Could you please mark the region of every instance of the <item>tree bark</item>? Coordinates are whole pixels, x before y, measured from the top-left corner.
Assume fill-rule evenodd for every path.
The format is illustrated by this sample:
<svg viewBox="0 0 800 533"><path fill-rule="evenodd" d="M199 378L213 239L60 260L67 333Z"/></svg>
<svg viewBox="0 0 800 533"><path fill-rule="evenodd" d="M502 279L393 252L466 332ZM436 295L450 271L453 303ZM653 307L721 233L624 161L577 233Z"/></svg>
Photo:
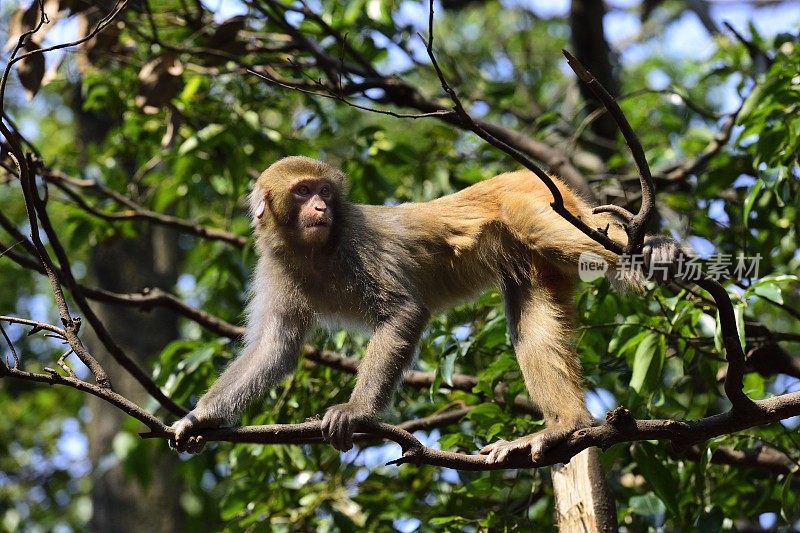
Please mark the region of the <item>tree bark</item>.
<svg viewBox="0 0 800 533"><path fill-rule="evenodd" d="M93 514L89 529L97 532L120 531L170 532L180 530L182 525L179 501L182 486L173 479L177 464L177 455L168 453L162 441L147 442L149 481L145 484L135 477L127 474L113 452L113 442L125 417L117 408L92 396L88 402L92 420L88 425L89 457L93 465L92 491ZM176 279L175 234L162 228L155 228L135 239L101 243L93 250L90 272L95 284L105 289L126 292L150 286L171 287ZM158 309L144 313L122 306L95 304L95 310L119 345L135 360L147 366L166 344L178 337L176 316L168 310ZM148 397L139 384L115 363L96 338L87 331L86 342L109 373L115 390L139 404L146 404Z"/></svg>
<svg viewBox="0 0 800 533"><path fill-rule="evenodd" d="M606 481L600 465L598 448L588 448L574 457L569 464L555 466L551 469L555 500L556 521L560 532L578 533L617 532L616 511L614 497Z"/></svg>
<svg viewBox="0 0 800 533"><path fill-rule="evenodd" d="M93 515L89 525L89 531L145 531L155 533L181 530L182 516L179 501L182 485L174 480L174 473L179 460L176 454L168 452L162 442L147 443L147 485L126 473L113 450L113 443L126 417L117 408L91 395L86 402L91 416L86 428L89 443L89 458L92 464L92 490ZM88 267L89 285L120 292L132 292L147 287L172 288L180 271L176 232L157 226L148 229L142 226L140 235L133 239L110 238L93 248ZM178 338L177 316L169 310L158 308L146 313L130 307L93 302L92 307L120 347L146 369L167 343ZM122 119L105 112L84 110L81 84L74 84L68 96L68 102L75 116L78 148L83 158L88 160L89 146L104 143L107 133ZM108 373L114 390L140 405L147 405L149 396L136 381L116 363L87 325L81 335L87 346ZM131 161L120 161L123 166L134 168Z"/></svg>
<svg viewBox="0 0 800 533"><path fill-rule="evenodd" d="M125 417L119 410L93 396L88 401L92 421L88 424L89 456L94 466L91 493L94 512L89 526L92 531L130 531L169 532L181 530L180 489L173 478L178 455L169 453L161 440L144 444L148 456L149 480L146 484L125 472L113 452L113 442ZM152 286L171 287L176 281L175 234L162 228L154 228L135 239L103 242L93 250L90 275L98 286L110 290L126 292ZM125 352L146 367L167 343L178 337L177 319L169 310L159 309L144 313L122 306L95 304L95 311ZM87 331L86 339L91 349L109 373L115 390L140 405L147 403L147 395L136 381L113 361L97 339Z"/></svg>

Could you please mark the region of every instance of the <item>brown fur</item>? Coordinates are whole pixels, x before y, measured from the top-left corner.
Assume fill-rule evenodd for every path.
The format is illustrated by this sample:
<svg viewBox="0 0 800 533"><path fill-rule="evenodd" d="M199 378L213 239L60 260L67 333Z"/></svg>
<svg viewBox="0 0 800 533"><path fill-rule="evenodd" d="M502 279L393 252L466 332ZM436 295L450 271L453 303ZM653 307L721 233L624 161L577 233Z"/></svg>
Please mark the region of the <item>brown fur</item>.
<svg viewBox="0 0 800 533"><path fill-rule="evenodd" d="M346 185L342 173L321 162L302 157L289 157L276 162L259 177L250 196L259 259L249 311L245 349L198 404L190 417L175 424L186 449L194 450L203 445L200 439L186 441L190 429L234 421L246 404L295 368L298 347L313 325L354 325L372 332L372 338L360 367L357 383L349 403L329 408L323 420L323 433L338 449L350 448L355 424L386 409L431 313L441 311L494 285L502 289L510 334L529 393L543 412L549 429L512 443L499 443L483 450L496 462L517 449L536 454L590 420L583 401L580 366L572 342L572 296L580 253L589 250L605 258L613 268L618 259L552 211L550 191L528 171L505 173L434 201L386 207L347 203L342 194ZM329 237L317 245L308 245L297 217L302 209L290 192L295 183L308 181L333 184L338 194L325 205L333 221ZM627 235L608 214L597 215L562 183L557 182L567 208L593 228L609 228L609 236L624 244ZM261 202L266 201L268 210L257 219Z"/></svg>

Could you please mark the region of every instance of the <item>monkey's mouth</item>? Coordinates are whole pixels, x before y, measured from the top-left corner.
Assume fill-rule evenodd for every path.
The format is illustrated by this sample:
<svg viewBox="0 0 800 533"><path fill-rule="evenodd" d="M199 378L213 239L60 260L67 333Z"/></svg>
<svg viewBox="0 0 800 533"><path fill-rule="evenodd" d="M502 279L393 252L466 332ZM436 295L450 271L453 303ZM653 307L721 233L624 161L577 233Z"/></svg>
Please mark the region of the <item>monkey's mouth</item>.
<svg viewBox="0 0 800 533"><path fill-rule="evenodd" d="M317 222L311 222L302 226L308 231L320 231L330 229L331 223L325 220L321 220Z"/></svg>
<svg viewBox="0 0 800 533"><path fill-rule="evenodd" d="M309 223L304 226L307 228L326 228L330 226L330 221L324 220L320 220L315 222Z"/></svg>

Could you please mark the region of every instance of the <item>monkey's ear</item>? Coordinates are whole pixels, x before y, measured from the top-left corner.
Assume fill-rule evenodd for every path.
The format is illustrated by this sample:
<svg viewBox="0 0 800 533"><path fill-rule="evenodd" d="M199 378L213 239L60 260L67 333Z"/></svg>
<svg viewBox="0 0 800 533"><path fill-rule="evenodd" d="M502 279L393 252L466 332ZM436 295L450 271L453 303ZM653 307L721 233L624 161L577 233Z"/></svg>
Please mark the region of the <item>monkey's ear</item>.
<svg viewBox="0 0 800 533"><path fill-rule="evenodd" d="M266 198L262 198L260 202L256 208L254 213L256 218L261 219L265 211L266 205Z"/></svg>

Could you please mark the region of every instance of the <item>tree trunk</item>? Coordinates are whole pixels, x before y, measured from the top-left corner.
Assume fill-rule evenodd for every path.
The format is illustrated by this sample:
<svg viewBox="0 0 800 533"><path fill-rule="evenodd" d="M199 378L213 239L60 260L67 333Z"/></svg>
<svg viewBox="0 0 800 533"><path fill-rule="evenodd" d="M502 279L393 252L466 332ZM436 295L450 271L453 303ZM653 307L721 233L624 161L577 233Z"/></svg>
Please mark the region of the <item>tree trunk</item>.
<svg viewBox="0 0 800 533"><path fill-rule="evenodd" d="M603 27L603 21L606 10L604 0L572 0L569 18L571 33L571 44L575 56L613 96L617 96L619 91L619 83L615 75L610 56L610 48L605 38ZM589 129L596 137L591 149L605 160L616 152L618 128L610 114L606 112L599 116L590 124ZM587 102L590 112L603 108L586 84L578 83L582 98Z"/></svg>
<svg viewBox="0 0 800 533"><path fill-rule="evenodd" d="M124 471L113 449L114 440L127 416L115 407L91 395L86 401L91 417L86 429L89 442L89 458L93 466L91 495L93 506L93 515L89 525L90 531L109 532L145 531L149 533L169 532L181 530L182 515L179 503L182 485L174 480L174 473L179 459L176 454L168 452L162 440L146 441L148 481L146 485ZM92 250L88 273L90 285L118 292L132 292L148 287L170 288L175 285L179 271L176 233L161 227L142 228L142 232L134 239L112 238L100 243ZM178 338L177 318L171 311L157 308L147 313L129 307L95 302L91 305L112 336L129 357L147 369L167 343ZM68 101L74 114L78 131L77 140L81 154L87 154L90 145L104 143L107 132L122 118L97 111L85 111L80 83L71 87ZM85 326L82 336L87 346L108 373L115 391L140 405L146 405L150 397L142 388L108 353L89 327ZM130 161L120 161L127 167L135 167Z"/></svg>
<svg viewBox="0 0 800 533"><path fill-rule="evenodd" d="M113 442L126 416L116 408L91 396L88 405L92 416L87 428L89 440L89 457L93 465L92 491L93 511L90 530L99 532L120 531L173 532L181 529L181 515L179 503L181 484L173 480L178 455L168 453L163 440L146 441L148 457L147 465L149 480L146 484L125 472L113 452ZM93 251L90 272L93 283L110 290L128 292L150 286L171 287L176 279L175 234L156 228L135 239L101 243ZM158 309L145 313L127 307L94 303L94 308L114 338L128 355L146 367L167 343L178 337L176 316L168 310ZM147 404L148 395L134 379L113 361L93 334L88 331L85 336L91 350L109 373L115 390L140 405Z"/></svg>
<svg viewBox="0 0 800 533"><path fill-rule="evenodd" d="M604 477L600 463L598 448L589 448L573 457L569 464L555 466L551 469L555 500L556 521L560 532L576 533L617 532L616 511L614 497Z"/></svg>

